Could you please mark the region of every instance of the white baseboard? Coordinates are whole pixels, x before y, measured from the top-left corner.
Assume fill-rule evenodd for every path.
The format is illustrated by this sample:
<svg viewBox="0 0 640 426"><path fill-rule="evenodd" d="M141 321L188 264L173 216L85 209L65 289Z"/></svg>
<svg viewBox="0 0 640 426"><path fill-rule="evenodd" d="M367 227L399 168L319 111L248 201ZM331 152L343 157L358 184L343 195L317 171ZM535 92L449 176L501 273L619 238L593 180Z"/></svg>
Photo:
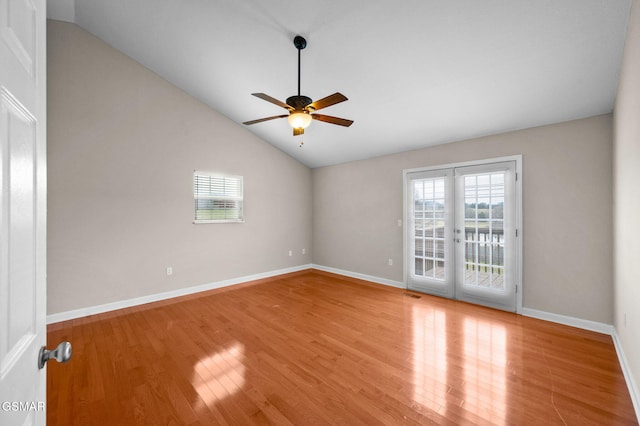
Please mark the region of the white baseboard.
<svg viewBox="0 0 640 426"><path fill-rule="evenodd" d="M638 421L640 424L640 391L631 372L621 343L618 336L617 332L614 327L612 335L613 341L622 371L625 379Z"/></svg>
<svg viewBox="0 0 640 426"><path fill-rule="evenodd" d="M314 269L346 276L385 285L398 288L405 289L405 284L402 282L381 278L364 274L339 269L315 264L310 265Z"/></svg>
<svg viewBox="0 0 640 426"><path fill-rule="evenodd" d="M609 335L613 335L614 329L613 325L562 315L529 308L523 307L521 313L524 316L540 319L552 322L592 331Z"/></svg>
<svg viewBox="0 0 640 426"><path fill-rule="evenodd" d="M312 268L312 264L306 264L293 267L225 280L184 288L156 294L114 302L105 304L52 314L47 316L47 324L55 323L88 316L112 311L159 301L229 286L246 282L304 270Z"/></svg>

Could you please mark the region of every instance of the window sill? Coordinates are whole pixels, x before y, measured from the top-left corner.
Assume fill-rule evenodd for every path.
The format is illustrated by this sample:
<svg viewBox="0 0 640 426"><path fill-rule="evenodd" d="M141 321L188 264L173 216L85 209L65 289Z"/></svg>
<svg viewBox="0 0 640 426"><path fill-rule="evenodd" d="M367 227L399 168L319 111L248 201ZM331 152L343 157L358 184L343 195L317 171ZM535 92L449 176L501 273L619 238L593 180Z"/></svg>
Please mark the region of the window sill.
<svg viewBox="0 0 640 426"><path fill-rule="evenodd" d="M226 223L242 223L246 222L242 219L222 219L220 220L194 220L193 223L196 224L207 224Z"/></svg>

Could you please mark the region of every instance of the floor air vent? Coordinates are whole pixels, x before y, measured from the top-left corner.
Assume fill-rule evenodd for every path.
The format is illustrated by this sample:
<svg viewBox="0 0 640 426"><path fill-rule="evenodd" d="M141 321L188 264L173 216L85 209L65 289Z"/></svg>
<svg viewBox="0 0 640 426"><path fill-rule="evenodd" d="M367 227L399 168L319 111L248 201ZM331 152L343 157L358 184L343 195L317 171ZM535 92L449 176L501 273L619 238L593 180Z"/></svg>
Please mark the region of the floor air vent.
<svg viewBox="0 0 640 426"><path fill-rule="evenodd" d="M405 293L404 294L404 295L415 299L420 299L421 297L421 296L413 294Z"/></svg>

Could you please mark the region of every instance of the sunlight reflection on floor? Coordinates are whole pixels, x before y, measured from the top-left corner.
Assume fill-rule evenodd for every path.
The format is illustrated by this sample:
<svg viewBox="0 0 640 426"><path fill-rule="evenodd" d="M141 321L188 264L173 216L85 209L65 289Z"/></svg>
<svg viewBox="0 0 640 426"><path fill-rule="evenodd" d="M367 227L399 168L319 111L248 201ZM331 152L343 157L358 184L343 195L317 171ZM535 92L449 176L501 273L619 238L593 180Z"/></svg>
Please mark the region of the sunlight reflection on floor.
<svg viewBox="0 0 640 426"><path fill-rule="evenodd" d="M505 326L493 322L467 317L462 323L456 322L448 324L446 311L429 306L413 306L412 311L413 327L414 383L413 400L426 408L445 415L449 404L460 404L470 415L470 421L481 419L496 425L504 425L506 421L506 386L507 362L506 351L507 339ZM463 371L464 382L451 383L448 377L449 368ZM448 366L447 355L448 350L462 355L458 364ZM452 372L453 377L459 377L458 372ZM461 329L457 333L452 327Z"/></svg>
<svg viewBox="0 0 640 426"><path fill-rule="evenodd" d="M506 330L504 326L493 322L467 317L464 321L464 391L465 399L463 407L474 414L496 425L504 425L506 420L506 376L507 372L506 345Z"/></svg>
<svg viewBox="0 0 640 426"><path fill-rule="evenodd" d="M245 383L245 367L242 362L242 358L244 355L244 345L237 342L226 348L198 361L194 367L193 383L194 387L205 403L210 404L232 395L243 387Z"/></svg>
<svg viewBox="0 0 640 426"><path fill-rule="evenodd" d="M438 413L447 404L446 395L449 389L447 382L447 367L446 312L420 306L413 306L413 335L414 357L414 401Z"/></svg>

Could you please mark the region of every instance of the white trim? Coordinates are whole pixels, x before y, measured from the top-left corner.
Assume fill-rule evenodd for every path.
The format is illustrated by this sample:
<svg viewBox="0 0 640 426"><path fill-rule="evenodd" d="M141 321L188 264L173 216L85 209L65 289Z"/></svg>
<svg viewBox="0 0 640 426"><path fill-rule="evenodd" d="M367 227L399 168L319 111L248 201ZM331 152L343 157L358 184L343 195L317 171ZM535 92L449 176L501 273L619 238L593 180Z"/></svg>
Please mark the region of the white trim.
<svg viewBox="0 0 640 426"><path fill-rule="evenodd" d="M444 169L464 167L470 166L490 164L500 162L506 162L511 161L522 162L522 154L517 155L491 158L463 162L451 163L408 169L403 169L403 175L416 172L429 171Z"/></svg>
<svg viewBox="0 0 640 426"><path fill-rule="evenodd" d="M637 418L640 424L640 391L634 379L629 366L616 330L613 329L612 337L615 349L618 356L620 366L622 370Z"/></svg>
<svg viewBox="0 0 640 426"><path fill-rule="evenodd" d="M613 325L562 315L529 308L522 308L521 314L524 316L530 317L574 327L609 335L613 335L614 331Z"/></svg>
<svg viewBox="0 0 640 426"><path fill-rule="evenodd" d="M225 280L164 292L110 303L63 312L52 314L47 316L47 324L55 323L121 309L173 298L197 293L252 281L304 270L312 268L311 264L306 264L293 267Z"/></svg>
<svg viewBox="0 0 640 426"><path fill-rule="evenodd" d="M524 242L524 234L523 229L524 227L523 216L523 160L522 155L513 156L516 163L516 180L515 185L516 209L516 249L517 263L516 304L516 313L522 314L523 308L524 280L523 276L524 262L523 252Z"/></svg>
<svg viewBox="0 0 640 426"><path fill-rule="evenodd" d="M311 268L323 271L358 279L369 281L375 283L403 289L406 287L403 282L381 278L364 274L339 269L315 264L311 264Z"/></svg>

